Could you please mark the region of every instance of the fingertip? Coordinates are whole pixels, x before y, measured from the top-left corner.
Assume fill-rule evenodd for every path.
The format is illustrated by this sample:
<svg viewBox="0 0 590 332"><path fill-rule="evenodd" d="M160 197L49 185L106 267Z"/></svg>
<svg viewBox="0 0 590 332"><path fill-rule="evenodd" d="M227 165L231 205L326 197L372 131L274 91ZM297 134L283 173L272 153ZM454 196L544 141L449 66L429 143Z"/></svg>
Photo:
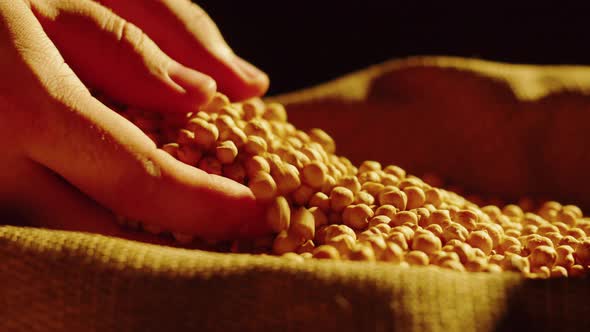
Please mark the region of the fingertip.
<svg viewBox="0 0 590 332"><path fill-rule="evenodd" d="M178 85L191 100L195 107L203 105L213 98L217 89L217 83L209 76L200 72L184 66L178 63L173 63L168 70L168 75L173 82Z"/></svg>

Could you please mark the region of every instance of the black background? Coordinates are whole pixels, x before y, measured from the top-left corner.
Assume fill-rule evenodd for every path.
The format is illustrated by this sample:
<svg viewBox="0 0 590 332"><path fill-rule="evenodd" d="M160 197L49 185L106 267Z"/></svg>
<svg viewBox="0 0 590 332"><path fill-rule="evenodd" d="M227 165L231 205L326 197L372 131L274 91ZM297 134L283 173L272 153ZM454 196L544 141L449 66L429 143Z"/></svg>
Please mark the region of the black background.
<svg viewBox="0 0 590 332"><path fill-rule="evenodd" d="M456 4L427 4L405 1L277 1L271 2L228 0L197 0L218 25L225 38L236 52L267 72L271 79L270 94L285 92L319 83L388 59L417 55L451 55L480 58L515 63L554 64L590 64L590 15L589 4L529 4L525 2L510 6L493 4L483 5L478 0L474 5Z"/></svg>

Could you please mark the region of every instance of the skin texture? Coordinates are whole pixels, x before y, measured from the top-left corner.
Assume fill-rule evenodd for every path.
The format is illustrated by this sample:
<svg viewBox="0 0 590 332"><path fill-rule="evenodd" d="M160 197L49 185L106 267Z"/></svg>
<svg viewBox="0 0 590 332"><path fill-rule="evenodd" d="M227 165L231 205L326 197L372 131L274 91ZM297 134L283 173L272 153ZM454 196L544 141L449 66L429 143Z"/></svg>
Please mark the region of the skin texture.
<svg viewBox="0 0 590 332"><path fill-rule="evenodd" d="M208 101L216 91L216 81L226 82L220 91L244 99L266 92L268 81L266 75L251 66L247 80L235 66L236 57L230 50L226 58L211 54L211 49L228 49L214 25L200 9L184 0L160 2L167 10L163 24L145 10L158 1L125 1L130 7L109 9L98 2L87 0L15 0L0 2L0 75L0 136L7 146L0 156L0 213L14 217L19 222L54 228L86 231L135 238L139 236L122 232L114 221L113 214L161 226L165 229L218 239L257 235L268 231L260 222L263 208L257 204L249 189L230 180L209 174L177 161L159 149L136 127L93 97L88 90L96 91L121 104L164 112L193 110ZM142 29L143 24L152 28L168 26L173 34L184 30L193 37L188 43L198 51L192 57L206 59L186 62L161 49ZM125 20L117 11L134 10L147 16L136 15ZM204 29L188 29L192 23ZM157 238L140 238L147 241L158 242ZM204 75L204 64L211 64Z"/></svg>

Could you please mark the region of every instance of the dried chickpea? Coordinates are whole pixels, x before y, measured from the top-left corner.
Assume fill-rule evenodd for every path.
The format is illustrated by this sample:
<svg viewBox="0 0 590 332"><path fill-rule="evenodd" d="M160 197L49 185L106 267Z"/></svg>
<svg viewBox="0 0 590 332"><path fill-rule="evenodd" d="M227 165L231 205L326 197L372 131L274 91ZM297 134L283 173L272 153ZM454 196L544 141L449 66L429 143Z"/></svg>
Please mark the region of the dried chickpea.
<svg viewBox="0 0 590 332"><path fill-rule="evenodd" d="M406 223L410 223L415 224L417 225L418 219L417 215L415 213L408 211L403 211L396 213L391 219L390 225L394 226L400 226Z"/></svg>
<svg viewBox="0 0 590 332"><path fill-rule="evenodd" d="M274 180L271 175L264 171L260 171L250 180L248 185L251 190L256 198L263 201L272 199L276 196L277 192L277 186Z"/></svg>
<svg viewBox="0 0 590 332"><path fill-rule="evenodd" d="M354 229L365 229L368 225L369 219L373 217L373 213L372 209L368 206L364 204L359 204L357 205L350 205L345 208L343 212L342 217L344 224Z"/></svg>
<svg viewBox="0 0 590 332"><path fill-rule="evenodd" d="M273 170L271 166L271 174L275 180L277 187L278 191L282 194L286 194L292 192L299 187L301 183L299 177L299 173L298 169L294 166L285 162L284 164L280 164Z"/></svg>
<svg viewBox="0 0 590 332"><path fill-rule="evenodd" d="M425 266L429 264L429 259L426 253L416 250L412 250L406 254L404 258L406 262L410 264L411 265L421 266Z"/></svg>
<svg viewBox="0 0 590 332"><path fill-rule="evenodd" d="M576 247L575 246L575 251L574 253L576 260L577 263L583 266L587 266L590 265L590 238L585 238L584 240L580 241Z"/></svg>
<svg viewBox="0 0 590 332"><path fill-rule="evenodd" d="M275 198L267 209L266 218L268 224L273 231L278 233L289 229L291 221L291 210L288 202L286 198L282 196L279 196Z"/></svg>
<svg viewBox="0 0 590 332"><path fill-rule="evenodd" d="M419 250L429 255L433 254L441 249L442 245L440 239L433 234L432 233L428 234L421 234L414 236L412 243L412 250Z"/></svg>
<svg viewBox="0 0 590 332"><path fill-rule="evenodd" d="M433 233L437 237L442 239L443 235L443 229L440 225L434 224L427 226L425 229Z"/></svg>
<svg viewBox="0 0 590 332"><path fill-rule="evenodd" d="M396 188L389 188L381 192L378 196L378 200L381 205L392 205L400 210L405 210L407 202L407 195L402 191Z"/></svg>
<svg viewBox="0 0 590 332"><path fill-rule="evenodd" d="M328 196L325 193L321 192L315 192L317 193L313 194L308 203L309 206L313 207L317 207L323 211L326 212L330 209L330 200Z"/></svg>
<svg viewBox="0 0 590 332"><path fill-rule="evenodd" d="M361 190L368 192L370 194L375 197L384 189L384 185L380 183L376 182L372 182L368 181L369 182L364 182L361 186Z"/></svg>
<svg viewBox="0 0 590 332"><path fill-rule="evenodd" d="M530 257L529 255L530 265L533 267L545 266L551 268L554 264L557 258L557 254L553 248L554 247L541 245L536 247L531 253Z"/></svg>
<svg viewBox="0 0 590 332"><path fill-rule="evenodd" d="M306 185L302 185L294 191L292 192L291 196L293 200L293 202L299 205L306 205L309 201L313 194L315 193L314 189Z"/></svg>
<svg viewBox="0 0 590 332"><path fill-rule="evenodd" d="M571 266L568 271L568 275L572 277L582 277L586 275L586 269L581 265L577 264L572 266Z"/></svg>
<svg viewBox="0 0 590 332"><path fill-rule="evenodd" d="M270 166L267 160L265 159L261 156L254 156L250 158L249 158L245 161L244 166L246 170L247 175L251 177L255 176L258 172L261 172L270 173Z"/></svg>
<svg viewBox="0 0 590 332"><path fill-rule="evenodd" d="M486 223L481 223L476 226L477 231L478 230L482 230L486 231L492 240L492 248L496 248L502 240L503 232L502 227L496 224Z"/></svg>
<svg viewBox="0 0 590 332"><path fill-rule="evenodd" d="M502 210L503 214L513 218L522 218L524 215L524 213L520 207L520 206L514 204L510 204L505 206Z"/></svg>
<svg viewBox="0 0 590 332"><path fill-rule="evenodd" d="M219 133L218 128L214 125L207 122L199 118L195 118L190 120L186 128L194 133L195 141L200 146L207 148L215 143L219 137Z"/></svg>
<svg viewBox="0 0 590 332"><path fill-rule="evenodd" d="M194 146L188 145L182 145L176 150L177 158L182 162L189 165L194 166L198 164L202 157L202 152Z"/></svg>
<svg viewBox="0 0 590 332"><path fill-rule="evenodd" d="M330 194L330 206L332 210L337 211L342 211L344 208L353 203L354 199L354 195L352 191L346 188L337 186L333 189Z"/></svg>
<svg viewBox="0 0 590 332"><path fill-rule="evenodd" d="M562 211L564 210L555 213L554 219L557 221L563 222L565 224L573 228L576 224L578 219L575 213L571 211Z"/></svg>
<svg viewBox="0 0 590 332"><path fill-rule="evenodd" d="M561 266L554 266L551 270L550 278L564 278L568 276L568 272L567 269Z"/></svg>
<svg viewBox="0 0 590 332"><path fill-rule="evenodd" d="M443 197L441 191L435 188L430 188L424 191L425 197L425 203L431 204L436 207L438 207L442 204L443 200Z"/></svg>
<svg viewBox="0 0 590 332"><path fill-rule="evenodd" d="M578 244L579 242L577 239L570 235L566 235L560 240L559 245L568 245L575 248Z"/></svg>
<svg viewBox="0 0 590 332"><path fill-rule="evenodd" d="M325 225L329 222L326 215L320 208L316 207L310 207L309 210L312 214L314 218L314 222L315 226L316 229L321 226Z"/></svg>
<svg viewBox="0 0 590 332"><path fill-rule="evenodd" d="M443 229L442 238L443 238L445 242L447 242L453 239L456 239L462 242L466 242L468 235L469 237L469 233L466 228L459 224L454 222L451 222L450 224ZM432 224L431 226L434 225L438 225L436 224Z"/></svg>
<svg viewBox="0 0 590 332"><path fill-rule="evenodd" d="M300 238L292 235L285 231L281 231L275 238L273 244L273 253L280 255L284 254L288 252L294 252L304 241Z"/></svg>
<svg viewBox="0 0 590 332"><path fill-rule="evenodd" d="M417 208L422 207L425 203L426 198L425 195L424 191L419 187L415 186L409 186L407 187L402 190L406 193L407 199L406 209L408 209L408 210Z"/></svg>
<svg viewBox="0 0 590 332"><path fill-rule="evenodd" d="M233 163L238 153L238 150L235 144L231 141L222 141L216 148L216 156L219 161L223 164L229 164Z"/></svg>
<svg viewBox="0 0 590 332"><path fill-rule="evenodd" d="M389 224L391 220L390 218L384 215L374 215L369 221L368 225L369 227L373 227L379 225L386 224L384 225L389 225Z"/></svg>
<svg viewBox="0 0 590 332"><path fill-rule="evenodd" d="M262 154L267 151L268 147L267 142L261 137L253 135L249 135L251 136L247 136L247 141L245 145L244 146L244 150L248 153L255 155L259 155Z"/></svg>
<svg viewBox="0 0 590 332"><path fill-rule="evenodd" d="M356 193L356 194L354 203L359 204L365 204L370 205L374 204L375 200L375 199L372 195L367 192L363 191L360 191Z"/></svg>
<svg viewBox="0 0 590 332"><path fill-rule="evenodd" d="M381 234L386 235L390 233L391 232L391 228L388 224L382 223L375 225L371 226L371 221L369 224L370 229L378 230Z"/></svg>
<svg viewBox="0 0 590 332"><path fill-rule="evenodd" d="M314 188L321 188L325 181L327 173L326 166L322 163L318 161L313 161L303 167L301 174L302 178L302 182Z"/></svg>
<svg viewBox="0 0 590 332"><path fill-rule="evenodd" d="M573 236L574 238L578 240L583 240L581 239L586 238L586 233L581 229L576 227L572 227L567 231L567 235Z"/></svg>
<svg viewBox="0 0 590 332"><path fill-rule="evenodd" d="M399 178L402 179L406 177L406 171L400 167L395 165L389 165L384 168L383 169L383 170L385 173L394 175Z"/></svg>
<svg viewBox="0 0 590 332"><path fill-rule="evenodd" d="M222 175L222 165L220 161L213 157L203 157L198 163L198 168L210 174Z"/></svg>
<svg viewBox="0 0 590 332"><path fill-rule="evenodd" d="M320 129L316 128L309 130L308 134L311 140L320 144L326 152L331 154L335 152L335 143L333 139L324 131Z"/></svg>
<svg viewBox="0 0 590 332"><path fill-rule="evenodd" d="M404 250L398 245L395 243L391 242L387 242L386 247L383 251L381 255L380 259L387 262L400 263L402 262L404 254Z"/></svg>
<svg viewBox="0 0 590 332"><path fill-rule="evenodd" d="M436 224L440 225L444 227L448 226L451 222L451 218L448 210L437 210L433 212L432 211L429 217L428 224Z"/></svg>
<svg viewBox="0 0 590 332"><path fill-rule="evenodd" d="M396 213L397 213L397 208L392 205L382 205L375 210L375 214L376 216L380 216L382 215L387 217L391 220Z"/></svg>
<svg viewBox="0 0 590 332"><path fill-rule="evenodd" d="M469 231L471 231L475 230L477 224L478 218L477 213L476 215L473 211L467 210L461 210L456 213L456 216L452 219L456 222L460 224L464 227Z"/></svg>
<svg viewBox="0 0 590 332"><path fill-rule="evenodd" d="M321 245L319 246L313 250L312 256L313 258L322 259L340 259L340 255L337 249L329 245Z"/></svg>
<svg viewBox="0 0 590 332"><path fill-rule="evenodd" d="M353 247L348 256L349 259L355 261L367 261L371 262L376 260L375 254L373 248L372 250L372 246L368 245L357 244L355 247Z"/></svg>
<svg viewBox="0 0 590 332"><path fill-rule="evenodd" d="M310 240L314 238L315 234L315 223L313 214L304 207L300 207L295 210L292 210L290 221L290 225L289 232L306 240Z"/></svg>
<svg viewBox="0 0 590 332"><path fill-rule="evenodd" d="M354 239L350 235L341 234L329 239L329 240L325 243L336 248L339 253L341 257L347 257L352 249L356 244Z"/></svg>

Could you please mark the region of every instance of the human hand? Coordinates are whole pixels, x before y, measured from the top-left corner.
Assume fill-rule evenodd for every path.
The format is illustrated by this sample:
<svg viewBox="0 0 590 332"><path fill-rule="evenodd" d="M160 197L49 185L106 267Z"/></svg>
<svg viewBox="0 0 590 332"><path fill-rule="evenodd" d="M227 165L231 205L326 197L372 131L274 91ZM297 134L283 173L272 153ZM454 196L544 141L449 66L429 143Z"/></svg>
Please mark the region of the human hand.
<svg viewBox="0 0 590 332"><path fill-rule="evenodd" d="M261 216L262 212L248 188L224 178L206 173L177 161L161 150L136 127L92 96L89 88L119 103L147 110L170 112L188 112L207 102L215 92L217 83L220 90L236 100L263 94L268 86L268 77L233 54L222 40L215 26L199 8L184 0L156 1L99 1L114 11L92 0L16 0L0 2L0 48L3 55L0 66L0 137L8 144L0 158L0 211L39 226L93 232L158 242L156 237L126 233L114 222L113 213L160 227L164 230L219 239L256 235L265 231ZM161 11L152 14L153 6Z"/></svg>

